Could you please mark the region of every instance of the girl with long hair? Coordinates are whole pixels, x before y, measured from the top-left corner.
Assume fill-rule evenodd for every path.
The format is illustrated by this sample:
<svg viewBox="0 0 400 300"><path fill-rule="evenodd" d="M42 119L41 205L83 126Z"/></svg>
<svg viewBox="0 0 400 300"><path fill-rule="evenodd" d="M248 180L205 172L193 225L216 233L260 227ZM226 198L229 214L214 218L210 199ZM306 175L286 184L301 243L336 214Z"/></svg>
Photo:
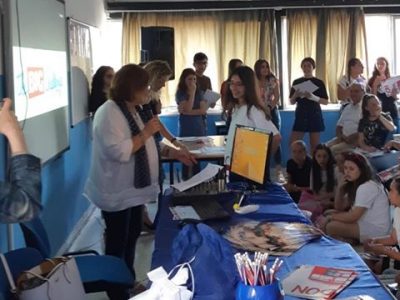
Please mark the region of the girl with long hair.
<svg viewBox="0 0 400 300"><path fill-rule="evenodd" d="M262 105L260 100L254 72L249 66L242 66L235 69L229 78L229 88L227 96L228 102L228 109L229 113L232 117L231 125L229 129L225 150L225 164L229 166L231 161L231 155L235 131L237 125L249 126L264 130L273 134L272 149L272 153L274 153L279 145L281 139L281 135L271 120L270 112Z"/></svg>
<svg viewBox="0 0 400 300"><path fill-rule="evenodd" d="M112 67L108 66L100 66L97 70L93 76L91 86L91 92L89 98L89 111L94 114L99 107L104 103L105 103L108 98L108 94L110 89L112 80L114 76L114 71Z"/></svg>
<svg viewBox="0 0 400 300"><path fill-rule="evenodd" d="M271 116L271 120L278 130L280 130L281 124L281 119L279 111L279 102L280 98L279 85L279 81L272 71L271 71L269 63L264 59L260 59L255 62L254 69L257 77L260 90L261 99L264 104L270 111ZM281 147L279 146L274 156L275 166L277 173L278 182L279 181L283 182L285 179L282 173L282 162Z"/></svg>
<svg viewBox="0 0 400 300"><path fill-rule="evenodd" d="M398 126L398 111L396 103L398 91L395 87L390 91L385 91L385 90L382 84L383 82L391 77L390 73L389 64L386 58L382 57L377 58L372 76L368 82L372 94L376 95L381 102L383 112L389 113L395 126Z"/></svg>
<svg viewBox="0 0 400 300"><path fill-rule="evenodd" d="M304 191L301 196L299 202L299 208L311 212L311 220L315 221L325 210L333 207L333 201L335 193L335 160L329 147L324 144L318 144L313 153L310 177L310 191Z"/></svg>
<svg viewBox="0 0 400 300"><path fill-rule="evenodd" d="M345 104L350 103L350 89L351 85L355 82L362 85L362 86L367 87L367 80L362 75L364 68L363 64L360 59L356 58L351 58L348 62L346 70L346 74L341 77L338 83L337 88L337 95L339 100L342 105L342 110Z"/></svg>
<svg viewBox="0 0 400 300"><path fill-rule="evenodd" d="M348 200L352 205L351 209L345 212L331 211L326 220L325 228L325 232L329 235L335 238L347 241L355 241L362 242L369 238L388 235L390 228L390 220L389 203L383 185L374 178L372 170L366 157L361 154L355 152L351 152L344 155L344 183L340 188L343 194L347 196Z"/></svg>
<svg viewBox="0 0 400 300"><path fill-rule="evenodd" d="M358 131L358 146L363 150L369 152L373 152L381 149L384 147L388 134L396 129L389 114L382 112L382 108L381 104L379 100L375 95L371 94L365 94L362 101L362 117L359 122Z"/></svg>

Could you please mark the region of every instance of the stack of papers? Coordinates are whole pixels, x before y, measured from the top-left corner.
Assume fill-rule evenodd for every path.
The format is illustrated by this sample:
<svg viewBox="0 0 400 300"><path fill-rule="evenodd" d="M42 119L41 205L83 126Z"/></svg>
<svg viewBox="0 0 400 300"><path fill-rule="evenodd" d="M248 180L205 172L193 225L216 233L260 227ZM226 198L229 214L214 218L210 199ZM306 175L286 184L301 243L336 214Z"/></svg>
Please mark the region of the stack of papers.
<svg viewBox="0 0 400 300"><path fill-rule="evenodd" d="M319 266L302 265L288 276L288 277L284 279L282 283L285 294L292 296L308 299L332 299L353 281L358 275L354 270Z"/></svg>
<svg viewBox="0 0 400 300"><path fill-rule="evenodd" d="M218 100L219 100L221 96L220 94L209 89L207 89L204 94L203 98L206 100L209 107L215 105Z"/></svg>
<svg viewBox="0 0 400 300"><path fill-rule="evenodd" d="M394 89L394 92L395 90L397 94L400 89L400 76L393 76L395 77L391 77L381 83L381 85L384 91L387 96L391 96Z"/></svg>
<svg viewBox="0 0 400 300"><path fill-rule="evenodd" d="M206 182L210 180L215 177L222 167L222 166L209 163L208 163L206 167L200 172L189 179L190 180L184 181L173 185L171 186L181 192L184 191L201 183Z"/></svg>

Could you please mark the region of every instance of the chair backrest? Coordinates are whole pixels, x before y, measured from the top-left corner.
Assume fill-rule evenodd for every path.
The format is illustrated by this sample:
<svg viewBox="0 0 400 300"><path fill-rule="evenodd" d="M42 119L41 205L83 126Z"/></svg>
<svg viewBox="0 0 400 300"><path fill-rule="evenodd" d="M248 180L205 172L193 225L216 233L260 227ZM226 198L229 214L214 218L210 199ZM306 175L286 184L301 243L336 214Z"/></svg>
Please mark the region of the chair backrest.
<svg viewBox="0 0 400 300"><path fill-rule="evenodd" d="M24 223L19 223L23 233L25 241L27 247L35 248L40 252L43 257L47 258L51 256L51 250L49 241L47 233L42 222L39 217L32 220Z"/></svg>
<svg viewBox="0 0 400 300"><path fill-rule="evenodd" d="M20 248L22 249L13 250L4 254L8 264L13 277L15 281L22 272L26 270L30 269L37 265L41 263L44 259L38 250L31 248ZM13 299L10 290L11 288L6 274L2 263L0 263L0 300L4 300Z"/></svg>

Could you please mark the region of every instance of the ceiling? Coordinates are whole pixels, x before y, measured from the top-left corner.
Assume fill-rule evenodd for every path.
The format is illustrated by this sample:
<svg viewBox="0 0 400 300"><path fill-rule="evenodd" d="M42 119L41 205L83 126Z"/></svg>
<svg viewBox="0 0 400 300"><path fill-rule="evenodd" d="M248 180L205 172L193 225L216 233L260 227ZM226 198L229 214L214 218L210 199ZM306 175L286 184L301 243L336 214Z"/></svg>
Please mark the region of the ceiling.
<svg viewBox="0 0 400 300"><path fill-rule="evenodd" d="M106 5L106 9L110 12L143 11L159 11L194 10L212 10L241 9L274 8L279 9L301 7L341 7L352 6L375 7L379 8L386 7L386 11L393 8L396 12L400 6L400 0L278 0L219 0L187 0L183 1L169 0L160 0L156 1L148 0L105 0Z"/></svg>

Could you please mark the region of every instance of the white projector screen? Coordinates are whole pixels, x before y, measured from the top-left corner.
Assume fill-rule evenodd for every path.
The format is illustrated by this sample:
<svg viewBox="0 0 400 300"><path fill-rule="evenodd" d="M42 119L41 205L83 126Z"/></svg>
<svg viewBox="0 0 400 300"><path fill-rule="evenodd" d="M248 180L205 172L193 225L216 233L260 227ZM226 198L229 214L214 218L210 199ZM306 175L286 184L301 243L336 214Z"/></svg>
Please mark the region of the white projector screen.
<svg viewBox="0 0 400 300"><path fill-rule="evenodd" d="M69 147L69 140L68 136L69 126L68 121L69 95L68 78L67 33L64 2L56 0L6 0L6 8L9 12L6 29L9 34L6 47L6 52L9 72L6 71L7 93L14 101L14 107L16 115L23 129L29 150L33 154L41 158L43 163Z"/></svg>

